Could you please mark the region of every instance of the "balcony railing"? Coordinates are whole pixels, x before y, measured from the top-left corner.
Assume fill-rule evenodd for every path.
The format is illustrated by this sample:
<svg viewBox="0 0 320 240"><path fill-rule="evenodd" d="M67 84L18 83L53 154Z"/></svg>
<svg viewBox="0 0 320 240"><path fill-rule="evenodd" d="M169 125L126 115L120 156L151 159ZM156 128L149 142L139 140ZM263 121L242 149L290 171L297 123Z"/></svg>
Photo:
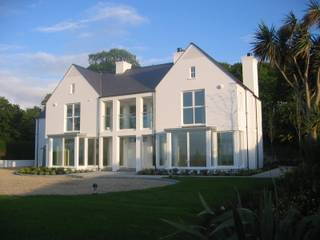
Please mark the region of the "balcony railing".
<svg viewBox="0 0 320 240"><path fill-rule="evenodd" d="M143 112L143 128L152 128L152 123L153 119L152 112Z"/></svg>
<svg viewBox="0 0 320 240"><path fill-rule="evenodd" d="M130 114L120 114L119 117L119 123L120 129L135 129L136 127L136 114L132 113L128 113Z"/></svg>

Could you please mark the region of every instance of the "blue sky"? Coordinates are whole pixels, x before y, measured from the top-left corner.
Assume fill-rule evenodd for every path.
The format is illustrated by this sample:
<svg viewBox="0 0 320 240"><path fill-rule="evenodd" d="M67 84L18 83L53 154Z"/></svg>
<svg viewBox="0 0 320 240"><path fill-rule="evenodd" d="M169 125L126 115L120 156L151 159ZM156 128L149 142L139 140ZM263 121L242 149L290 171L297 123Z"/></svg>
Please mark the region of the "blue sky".
<svg viewBox="0 0 320 240"><path fill-rule="evenodd" d="M190 42L194 42L218 61L233 63L237 61L251 49L250 42L259 22L263 21L269 25L273 24L277 26L288 12L292 10L297 16L302 16L308 1L298 0L270 0L266 1L248 0L200 0L196 1L162 0L155 1L147 0L100 1L86 0L57 0L53 1L39 0L0 0L0 96L4 96L13 102L25 107L39 105L42 97L53 89L71 63L87 66L87 54L116 47L128 49L137 56L142 65L148 65L172 61L172 55L177 47L186 47Z"/></svg>

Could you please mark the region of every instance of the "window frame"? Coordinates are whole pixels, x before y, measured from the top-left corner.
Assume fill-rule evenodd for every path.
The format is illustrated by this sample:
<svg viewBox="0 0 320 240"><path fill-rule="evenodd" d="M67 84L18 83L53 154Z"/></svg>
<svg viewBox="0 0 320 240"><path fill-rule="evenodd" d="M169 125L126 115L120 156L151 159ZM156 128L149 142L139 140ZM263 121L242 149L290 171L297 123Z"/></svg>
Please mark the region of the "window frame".
<svg viewBox="0 0 320 240"><path fill-rule="evenodd" d="M196 78L196 67L195 66L191 66L189 69L189 80L195 80Z"/></svg>
<svg viewBox="0 0 320 240"><path fill-rule="evenodd" d="M81 126L81 104L79 103L70 103L65 105L65 132L80 132ZM70 130L68 130L68 120L71 119L72 119L72 129ZM75 119L79 119L79 129L75 129ZM75 106L78 105L79 105L79 115L75 115ZM68 116L68 106L72 106L72 111L71 116Z"/></svg>
<svg viewBox="0 0 320 240"><path fill-rule="evenodd" d="M182 126L204 126L206 123L206 108L205 93L205 89L197 89L195 90L190 90L184 91L182 92L181 101L182 101L181 108L182 108L181 117ZM203 119L204 117L204 122L202 123L196 123L196 111L194 111L198 108L203 108L204 110L204 114ZM184 115L185 109L192 109L192 123L185 123L184 119ZM195 96L196 92L203 92L204 97L203 98L203 105L196 105L195 102ZM192 95L192 101L191 106L184 106L184 94L186 94L187 93L191 93Z"/></svg>

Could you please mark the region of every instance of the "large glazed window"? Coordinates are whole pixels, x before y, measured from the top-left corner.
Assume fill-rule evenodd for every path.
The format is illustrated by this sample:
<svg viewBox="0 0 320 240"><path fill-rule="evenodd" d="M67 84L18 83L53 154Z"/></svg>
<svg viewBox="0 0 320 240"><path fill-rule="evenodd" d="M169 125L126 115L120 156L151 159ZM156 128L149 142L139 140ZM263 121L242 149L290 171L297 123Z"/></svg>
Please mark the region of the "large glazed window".
<svg viewBox="0 0 320 240"><path fill-rule="evenodd" d="M103 138L103 166L111 166L112 162L111 160L112 158L112 138L110 137L105 137L107 138Z"/></svg>
<svg viewBox="0 0 320 240"><path fill-rule="evenodd" d="M70 104L66 105L66 131L80 131L80 103L73 103L75 104Z"/></svg>
<svg viewBox="0 0 320 240"><path fill-rule="evenodd" d="M188 156L187 147L187 132L175 132L177 133L172 133L172 165L175 167L186 167L187 165L187 154Z"/></svg>
<svg viewBox="0 0 320 240"><path fill-rule="evenodd" d="M135 168L136 166L136 137L134 136L123 136L125 137L120 137L120 159L119 164L121 167L130 168Z"/></svg>
<svg viewBox="0 0 320 240"><path fill-rule="evenodd" d="M219 132L217 136L218 138L218 165L223 166L230 166L234 165L234 147L233 132Z"/></svg>
<svg viewBox="0 0 320 240"><path fill-rule="evenodd" d="M183 124L204 124L205 122L205 94L204 90L197 90L193 91L183 92Z"/></svg>
<svg viewBox="0 0 320 240"><path fill-rule="evenodd" d="M88 165L96 165L97 161L96 160L96 139L92 138L88 139Z"/></svg>
<svg viewBox="0 0 320 240"><path fill-rule="evenodd" d="M64 166L74 166L74 138L69 138L64 140Z"/></svg>
<svg viewBox="0 0 320 240"><path fill-rule="evenodd" d="M167 141L166 134L160 134L158 140L159 138L159 164L160 166L164 166L167 165Z"/></svg>
<svg viewBox="0 0 320 240"><path fill-rule="evenodd" d="M112 128L112 103L111 101L109 102L105 102L105 129L107 130L111 130Z"/></svg>
<svg viewBox="0 0 320 240"><path fill-rule="evenodd" d="M205 167L206 165L206 132L202 130L195 130L189 132L189 139L190 159L190 166L193 167Z"/></svg>
<svg viewBox="0 0 320 240"><path fill-rule="evenodd" d="M52 153L52 164L55 166L61 166L62 164L63 155L62 138L53 138Z"/></svg>
<svg viewBox="0 0 320 240"><path fill-rule="evenodd" d="M84 138L79 138L79 166L83 166L84 164L84 155L85 157L84 150Z"/></svg>

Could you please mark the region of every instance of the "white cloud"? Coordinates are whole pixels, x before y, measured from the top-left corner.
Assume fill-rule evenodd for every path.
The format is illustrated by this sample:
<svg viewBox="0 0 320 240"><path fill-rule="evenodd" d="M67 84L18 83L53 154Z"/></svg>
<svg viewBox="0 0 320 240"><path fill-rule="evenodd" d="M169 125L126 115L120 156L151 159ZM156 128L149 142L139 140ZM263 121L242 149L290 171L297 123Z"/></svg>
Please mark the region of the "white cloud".
<svg viewBox="0 0 320 240"><path fill-rule="evenodd" d="M18 45L10 44L8 44L0 43L0 52L15 50L21 49L22 47Z"/></svg>
<svg viewBox="0 0 320 240"><path fill-rule="evenodd" d="M41 81L33 79L28 79L27 81L25 77L17 76L11 72L0 71L0 96L3 96L13 103L18 104L23 108L30 107L37 105L39 106L41 101L45 95L53 90L54 83L47 83L45 82L41 83Z"/></svg>
<svg viewBox="0 0 320 240"><path fill-rule="evenodd" d="M87 18L83 18L78 20L73 20L63 21L55 24L51 26L40 27L36 28L37 31L50 33L76 29L84 27L89 25L90 23L107 20L110 21L114 21L119 24L136 25L140 24L147 21L147 19L141 15L139 15L137 11L132 7L125 5L114 5L102 3L98 3L98 4L87 10L88 16Z"/></svg>
<svg viewBox="0 0 320 240"><path fill-rule="evenodd" d="M80 22L70 21L63 21L65 22L61 22L48 27L40 27L36 28L37 31L50 33L54 32L58 32L62 31L75 29L79 28L83 26Z"/></svg>
<svg viewBox="0 0 320 240"><path fill-rule="evenodd" d="M30 107L35 105L39 105L44 96L53 90L59 80L61 80L66 71L72 63L78 64L86 67L88 64L87 60L88 54L84 53L64 55L57 55L45 52L36 52L34 53L4 54L0 55L0 96L3 96L7 98L12 102L20 105L23 107Z"/></svg>

